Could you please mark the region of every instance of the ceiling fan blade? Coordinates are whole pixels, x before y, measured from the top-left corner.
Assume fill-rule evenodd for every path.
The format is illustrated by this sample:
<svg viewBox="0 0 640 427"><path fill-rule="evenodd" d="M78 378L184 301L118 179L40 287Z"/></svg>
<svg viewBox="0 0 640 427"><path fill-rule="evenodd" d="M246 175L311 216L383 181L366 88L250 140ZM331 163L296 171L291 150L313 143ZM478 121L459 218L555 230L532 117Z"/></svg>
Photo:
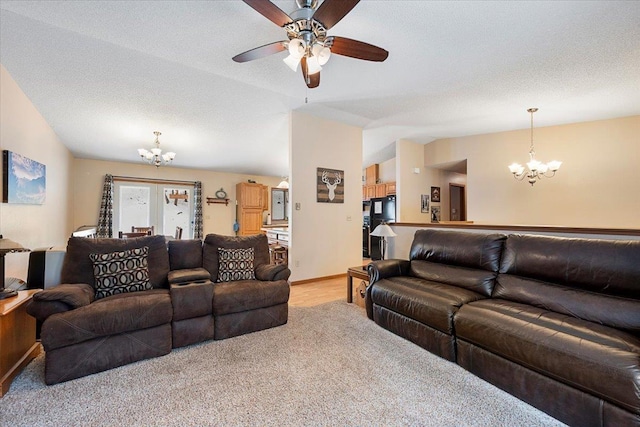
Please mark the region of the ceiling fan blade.
<svg viewBox="0 0 640 427"><path fill-rule="evenodd" d="M322 23L327 30L334 26L336 24L357 5L360 0L325 0L316 11L313 16L314 19Z"/></svg>
<svg viewBox="0 0 640 427"><path fill-rule="evenodd" d="M278 41L252 49L237 55L232 58L235 62L242 63L265 57L282 51L286 50L285 41Z"/></svg>
<svg viewBox="0 0 640 427"><path fill-rule="evenodd" d="M268 19L277 25L282 27L292 22L292 20L289 15L284 12L269 0L242 0L247 4Z"/></svg>
<svg viewBox="0 0 640 427"><path fill-rule="evenodd" d="M358 59L381 62L387 59L389 52L381 48L364 42L342 37L332 37L332 43L330 46L331 52L335 54L351 57Z"/></svg>
<svg viewBox="0 0 640 427"><path fill-rule="evenodd" d="M319 86L320 82L320 72L314 74L308 75L308 67L306 57L301 58L301 66L303 78L308 88L315 88Z"/></svg>

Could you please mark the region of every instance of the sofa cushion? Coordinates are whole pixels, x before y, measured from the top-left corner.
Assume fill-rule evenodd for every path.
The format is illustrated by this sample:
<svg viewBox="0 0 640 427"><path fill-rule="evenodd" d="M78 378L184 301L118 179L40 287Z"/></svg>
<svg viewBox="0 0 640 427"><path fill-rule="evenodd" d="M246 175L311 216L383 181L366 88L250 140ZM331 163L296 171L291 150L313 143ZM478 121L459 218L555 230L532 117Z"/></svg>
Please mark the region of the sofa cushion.
<svg viewBox="0 0 640 427"><path fill-rule="evenodd" d="M170 268L172 270L191 269L202 267L202 241L199 239L188 239L184 240L171 240L167 242L169 256Z"/></svg>
<svg viewBox="0 0 640 427"><path fill-rule="evenodd" d="M239 249L254 248L254 269L261 265L270 263L269 249L266 235L263 234L250 236L226 236L214 234L210 234L205 237L203 248L203 267L209 271L212 279L218 278L218 248L235 249Z"/></svg>
<svg viewBox="0 0 640 427"><path fill-rule="evenodd" d="M473 302L460 308L455 317L455 329L457 338L471 343L518 364L613 403L640 415L640 338L628 333L567 315L552 312L547 310L504 300L492 299Z"/></svg>
<svg viewBox="0 0 640 427"><path fill-rule="evenodd" d="M226 282L244 280L255 280L254 265L254 248L238 249L232 249L218 248L218 263L219 261L217 282Z"/></svg>
<svg viewBox="0 0 640 427"><path fill-rule="evenodd" d="M213 314L217 316L268 307L288 302L290 289L288 282L284 280L272 281L245 280L244 281L215 283L213 293Z"/></svg>
<svg viewBox="0 0 640 427"><path fill-rule="evenodd" d="M499 274L493 294L494 298L506 299L531 305L613 327L633 332L640 333L640 300L587 291L572 287L504 274Z"/></svg>
<svg viewBox="0 0 640 427"><path fill-rule="evenodd" d="M487 234L453 231L431 230L416 230L410 252L410 260L423 260L438 263L497 272L499 267L503 246L506 236L501 234Z"/></svg>
<svg viewBox="0 0 640 427"><path fill-rule="evenodd" d="M483 296L490 297L495 285L497 273L481 269L470 268L454 266L419 260L411 260L408 275L429 281L442 283L464 288L482 294Z"/></svg>
<svg viewBox="0 0 640 427"><path fill-rule="evenodd" d="M598 293L636 299L640 299L638 280L640 276L640 241L626 241L568 238L528 235L510 235L507 239L499 273L515 275Z"/></svg>
<svg viewBox="0 0 640 427"><path fill-rule="evenodd" d="M116 294L148 290L152 289L149 279L149 272L147 263L148 247L145 247L104 254L95 254L93 253L89 255L93 263L95 282L95 298L99 299Z"/></svg>
<svg viewBox="0 0 640 427"><path fill-rule="evenodd" d="M162 289L153 290L116 295L104 298L88 305L66 312L52 315L43 324L41 336L43 345L46 351L102 337L149 328L171 322L172 316L172 306L168 290Z"/></svg>
<svg viewBox="0 0 640 427"><path fill-rule="evenodd" d="M137 248L149 247L147 262L149 270L149 280L153 288L168 288L167 277L169 270L169 260L166 242L164 236L154 235L128 239L114 239L110 238L92 239L77 237L69 238L61 273L61 283L85 283L95 288L95 280L93 272L93 266L88 254L95 253L101 254Z"/></svg>
<svg viewBox="0 0 640 427"><path fill-rule="evenodd" d="M449 334L453 334L453 317L462 304L484 298L481 294L462 288L409 276L399 276L377 281L370 290L370 297L373 304L384 307L390 310Z"/></svg>

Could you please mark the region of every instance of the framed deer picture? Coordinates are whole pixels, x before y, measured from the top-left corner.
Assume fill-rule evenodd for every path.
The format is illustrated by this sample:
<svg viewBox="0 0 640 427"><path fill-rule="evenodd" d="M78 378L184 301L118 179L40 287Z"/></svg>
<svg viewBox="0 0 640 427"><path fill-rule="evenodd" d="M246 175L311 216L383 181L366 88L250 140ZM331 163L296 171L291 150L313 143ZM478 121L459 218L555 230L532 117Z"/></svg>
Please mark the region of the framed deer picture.
<svg viewBox="0 0 640 427"><path fill-rule="evenodd" d="M317 168L317 202L324 203L344 203L344 171L325 168Z"/></svg>

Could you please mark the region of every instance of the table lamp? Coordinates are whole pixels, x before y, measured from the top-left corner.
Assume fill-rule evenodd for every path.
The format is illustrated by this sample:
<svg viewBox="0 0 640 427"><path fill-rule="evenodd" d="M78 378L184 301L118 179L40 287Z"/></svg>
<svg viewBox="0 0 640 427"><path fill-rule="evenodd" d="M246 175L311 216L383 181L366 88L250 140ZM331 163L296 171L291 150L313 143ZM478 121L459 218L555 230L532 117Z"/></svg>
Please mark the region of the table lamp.
<svg viewBox="0 0 640 427"><path fill-rule="evenodd" d="M5 290L5 256L7 253L22 252L28 252L30 249L25 248L21 245L9 239L5 239L1 234L0 237L0 300L16 296L18 295L18 292L14 290Z"/></svg>
<svg viewBox="0 0 640 427"><path fill-rule="evenodd" d="M370 235L376 237L380 237L380 241L379 243L380 247L381 259L384 260L385 258L385 254L387 245L386 241L387 237L394 237L398 235L393 231L389 225L383 222L383 223L379 224Z"/></svg>

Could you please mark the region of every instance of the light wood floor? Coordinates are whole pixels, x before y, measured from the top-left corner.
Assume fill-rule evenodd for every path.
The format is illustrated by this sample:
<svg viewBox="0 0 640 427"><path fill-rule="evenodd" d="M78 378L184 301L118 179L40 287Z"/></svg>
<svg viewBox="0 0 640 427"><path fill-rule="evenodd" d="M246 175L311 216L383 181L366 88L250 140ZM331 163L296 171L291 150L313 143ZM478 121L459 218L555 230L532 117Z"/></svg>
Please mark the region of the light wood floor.
<svg viewBox="0 0 640 427"><path fill-rule="evenodd" d="M346 301L346 275L343 277L317 281L291 286L291 290L289 304L293 306L301 306L306 307L318 305L328 302L338 300L342 300Z"/></svg>
<svg viewBox="0 0 640 427"><path fill-rule="evenodd" d="M317 281L291 286L291 290L289 304L293 306L299 306L306 307L318 305L328 302L339 300L346 301L346 279L346 273L345 276L331 279ZM359 281L354 278L353 283L354 290L358 285ZM372 261L368 259L363 259L363 266Z"/></svg>

